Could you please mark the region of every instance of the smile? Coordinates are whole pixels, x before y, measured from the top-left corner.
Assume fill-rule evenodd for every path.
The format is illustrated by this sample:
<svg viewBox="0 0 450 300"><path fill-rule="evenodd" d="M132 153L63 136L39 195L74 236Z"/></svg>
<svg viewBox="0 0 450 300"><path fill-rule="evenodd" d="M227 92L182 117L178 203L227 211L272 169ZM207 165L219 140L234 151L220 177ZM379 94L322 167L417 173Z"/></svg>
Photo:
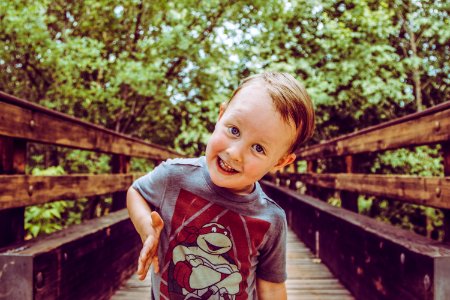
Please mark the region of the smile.
<svg viewBox="0 0 450 300"><path fill-rule="evenodd" d="M208 242L205 238L204 240L208 248L212 251L216 251L223 248L224 247L217 246Z"/></svg>
<svg viewBox="0 0 450 300"><path fill-rule="evenodd" d="M227 173L238 173L238 171L234 169L225 162L219 157L218 158L218 164L221 170L222 170Z"/></svg>

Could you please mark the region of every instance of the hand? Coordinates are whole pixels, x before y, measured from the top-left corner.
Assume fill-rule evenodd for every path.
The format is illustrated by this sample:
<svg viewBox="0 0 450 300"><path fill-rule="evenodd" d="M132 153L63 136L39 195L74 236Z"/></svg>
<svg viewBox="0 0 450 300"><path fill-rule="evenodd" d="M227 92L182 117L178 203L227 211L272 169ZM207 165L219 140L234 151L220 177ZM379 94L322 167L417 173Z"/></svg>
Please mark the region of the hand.
<svg viewBox="0 0 450 300"><path fill-rule="evenodd" d="M153 264L155 273L159 273L159 263L157 254L159 242L160 234L164 226L164 222L160 216L157 212L153 211L151 214L152 224L150 232L143 242L143 246L139 256L138 263L138 267L137 274L140 280L144 280L146 276L151 265Z"/></svg>

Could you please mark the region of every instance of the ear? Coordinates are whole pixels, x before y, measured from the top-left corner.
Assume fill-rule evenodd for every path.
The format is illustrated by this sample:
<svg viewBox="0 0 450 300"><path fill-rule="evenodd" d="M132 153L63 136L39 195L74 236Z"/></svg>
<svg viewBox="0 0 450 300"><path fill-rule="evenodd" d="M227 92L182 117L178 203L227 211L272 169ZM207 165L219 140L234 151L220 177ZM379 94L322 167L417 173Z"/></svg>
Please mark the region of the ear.
<svg viewBox="0 0 450 300"><path fill-rule="evenodd" d="M217 122L218 121L219 121L223 115L226 109L227 105L225 102L221 104L219 110L219 114Z"/></svg>
<svg viewBox="0 0 450 300"><path fill-rule="evenodd" d="M288 154L284 155L272 169L273 172L283 169L286 166L294 162L296 158L296 155L293 153Z"/></svg>

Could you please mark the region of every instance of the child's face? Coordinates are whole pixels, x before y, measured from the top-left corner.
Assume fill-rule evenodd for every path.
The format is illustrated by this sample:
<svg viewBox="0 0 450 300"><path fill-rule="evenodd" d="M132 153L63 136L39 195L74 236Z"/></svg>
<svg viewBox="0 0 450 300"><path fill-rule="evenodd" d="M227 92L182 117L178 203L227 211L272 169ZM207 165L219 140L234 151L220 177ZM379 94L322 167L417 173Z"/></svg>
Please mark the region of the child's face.
<svg viewBox="0 0 450 300"><path fill-rule="evenodd" d="M252 192L255 182L262 178L266 173L279 169L292 162L295 158L295 154L287 153L296 135L296 131L293 125L286 123L275 109L272 99L262 84L256 82L248 85L240 90L226 108L222 106L216 127L207 144L206 153L207 166L213 183L221 187L227 188L234 193L245 194Z"/></svg>

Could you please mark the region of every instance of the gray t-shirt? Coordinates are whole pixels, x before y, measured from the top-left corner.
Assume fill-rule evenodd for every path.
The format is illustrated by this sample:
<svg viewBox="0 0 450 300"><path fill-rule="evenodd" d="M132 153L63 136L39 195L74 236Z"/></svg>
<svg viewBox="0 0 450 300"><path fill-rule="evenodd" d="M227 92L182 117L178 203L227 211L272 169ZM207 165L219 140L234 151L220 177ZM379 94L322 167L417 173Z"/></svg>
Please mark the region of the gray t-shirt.
<svg viewBox="0 0 450 300"><path fill-rule="evenodd" d="M216 185L212 182L207 169L205 157L190 159L175 159L164 162L148 174L135 181L132 186L142 195L161 216L165 224L160 239L159 256L160 270L159 274L152 274L152 294L157 299L256 299L256 277L273 282L284 282L286 278L286 218L283 210L263 192L258 182L252 194L238 195Z"/></svg>

